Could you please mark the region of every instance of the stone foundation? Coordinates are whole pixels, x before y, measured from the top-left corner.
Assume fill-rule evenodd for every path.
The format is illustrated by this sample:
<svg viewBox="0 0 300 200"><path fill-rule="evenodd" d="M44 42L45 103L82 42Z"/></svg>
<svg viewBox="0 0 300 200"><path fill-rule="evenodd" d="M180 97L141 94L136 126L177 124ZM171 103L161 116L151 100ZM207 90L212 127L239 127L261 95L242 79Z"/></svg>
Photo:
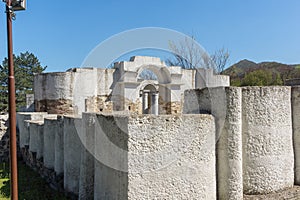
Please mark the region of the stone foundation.
<svg viewBox="0 0 300 200"><path fill-rule="evenodd" d="M35 101L35 111L38 112L46 112L50 114L72 114L77 113L76 107L75 109L73 103L71 100L63 99L59 99L55 100L45 99L47 100L43 100Z"/></svg>

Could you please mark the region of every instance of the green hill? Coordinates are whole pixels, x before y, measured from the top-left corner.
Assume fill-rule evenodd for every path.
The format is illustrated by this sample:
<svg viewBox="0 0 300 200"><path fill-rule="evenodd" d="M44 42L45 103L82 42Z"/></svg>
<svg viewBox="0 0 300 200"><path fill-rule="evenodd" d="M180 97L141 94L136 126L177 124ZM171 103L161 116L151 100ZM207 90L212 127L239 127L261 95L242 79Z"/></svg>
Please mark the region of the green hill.
<svg viewBox="0 0 300 200"><path fill-rule="evenodd" d="M265 62L257 63L244 59L246 60L242 60L223 71L222 74L230 76L231 80L231 85L235 86L258 85L282 85L286 79L300 78L300 65L290 65L274 62Z"/></svg>

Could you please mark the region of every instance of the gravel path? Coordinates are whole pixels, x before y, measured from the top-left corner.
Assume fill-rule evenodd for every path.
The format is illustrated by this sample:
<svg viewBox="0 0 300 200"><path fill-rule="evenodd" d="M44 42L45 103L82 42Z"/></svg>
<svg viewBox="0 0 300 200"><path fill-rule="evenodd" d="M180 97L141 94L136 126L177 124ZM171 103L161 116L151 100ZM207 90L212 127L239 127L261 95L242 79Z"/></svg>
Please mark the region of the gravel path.
<svg viewBox="0 0 300 200"><path fill-rule="evenodd" d="M300 200L300 186L295 186L292 188L288 189L275 193L271 193L267 195L244 195L244 200Z"/></svg>

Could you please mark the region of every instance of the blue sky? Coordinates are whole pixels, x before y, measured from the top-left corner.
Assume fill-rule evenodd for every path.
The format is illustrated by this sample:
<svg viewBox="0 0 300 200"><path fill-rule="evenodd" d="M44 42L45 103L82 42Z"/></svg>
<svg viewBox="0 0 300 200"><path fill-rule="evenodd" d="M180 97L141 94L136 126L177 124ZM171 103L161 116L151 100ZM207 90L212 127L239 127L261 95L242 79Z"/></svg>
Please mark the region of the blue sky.
<svg viewBox="0 0 300 200"><path fill-rule="evenodd" d="M82 1L78 0L72 1L53 0L49 1L39 0L28 0L28 10L17 12L17 18L13 25L14 51L15 55L26 51L34 52L43 64L48 66L47 71L64 71L71 67L80 67L82 63L91 50L106 39L115 34L131 29L145 27L159 27L171 29L190 35L194 35L199 43L210 53L225 46L231 53L230 61L232 64L242 59L249 59L256 62L267 61L275 61L292 64L300 62L300 0L254 0L250 1L234 0L202 0L180 1L159 0L146 1L128 0L108 1L96 0ZM6 55L6 25L3 2L1 7L0 28L0 57L1 61Z"/></svg>

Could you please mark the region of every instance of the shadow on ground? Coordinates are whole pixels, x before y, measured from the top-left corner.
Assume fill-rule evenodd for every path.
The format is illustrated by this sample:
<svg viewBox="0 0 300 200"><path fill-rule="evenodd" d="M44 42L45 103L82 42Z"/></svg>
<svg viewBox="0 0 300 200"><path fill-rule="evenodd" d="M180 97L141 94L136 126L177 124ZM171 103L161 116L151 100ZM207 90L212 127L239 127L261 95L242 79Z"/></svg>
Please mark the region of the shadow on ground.
<svg viewBox="0 0 300 200"><path fill-rule="evenodd" d="M18 161L18 175L19 199L32 200L54 200L52 199L59 200L66 200L67 198L62 194L50 188L46 181L41 178L39 174L32 170L21 161ZM0 199L9 199L10 195L10 191L9 170L9 164L5 163L0 163Z"/></svg>

